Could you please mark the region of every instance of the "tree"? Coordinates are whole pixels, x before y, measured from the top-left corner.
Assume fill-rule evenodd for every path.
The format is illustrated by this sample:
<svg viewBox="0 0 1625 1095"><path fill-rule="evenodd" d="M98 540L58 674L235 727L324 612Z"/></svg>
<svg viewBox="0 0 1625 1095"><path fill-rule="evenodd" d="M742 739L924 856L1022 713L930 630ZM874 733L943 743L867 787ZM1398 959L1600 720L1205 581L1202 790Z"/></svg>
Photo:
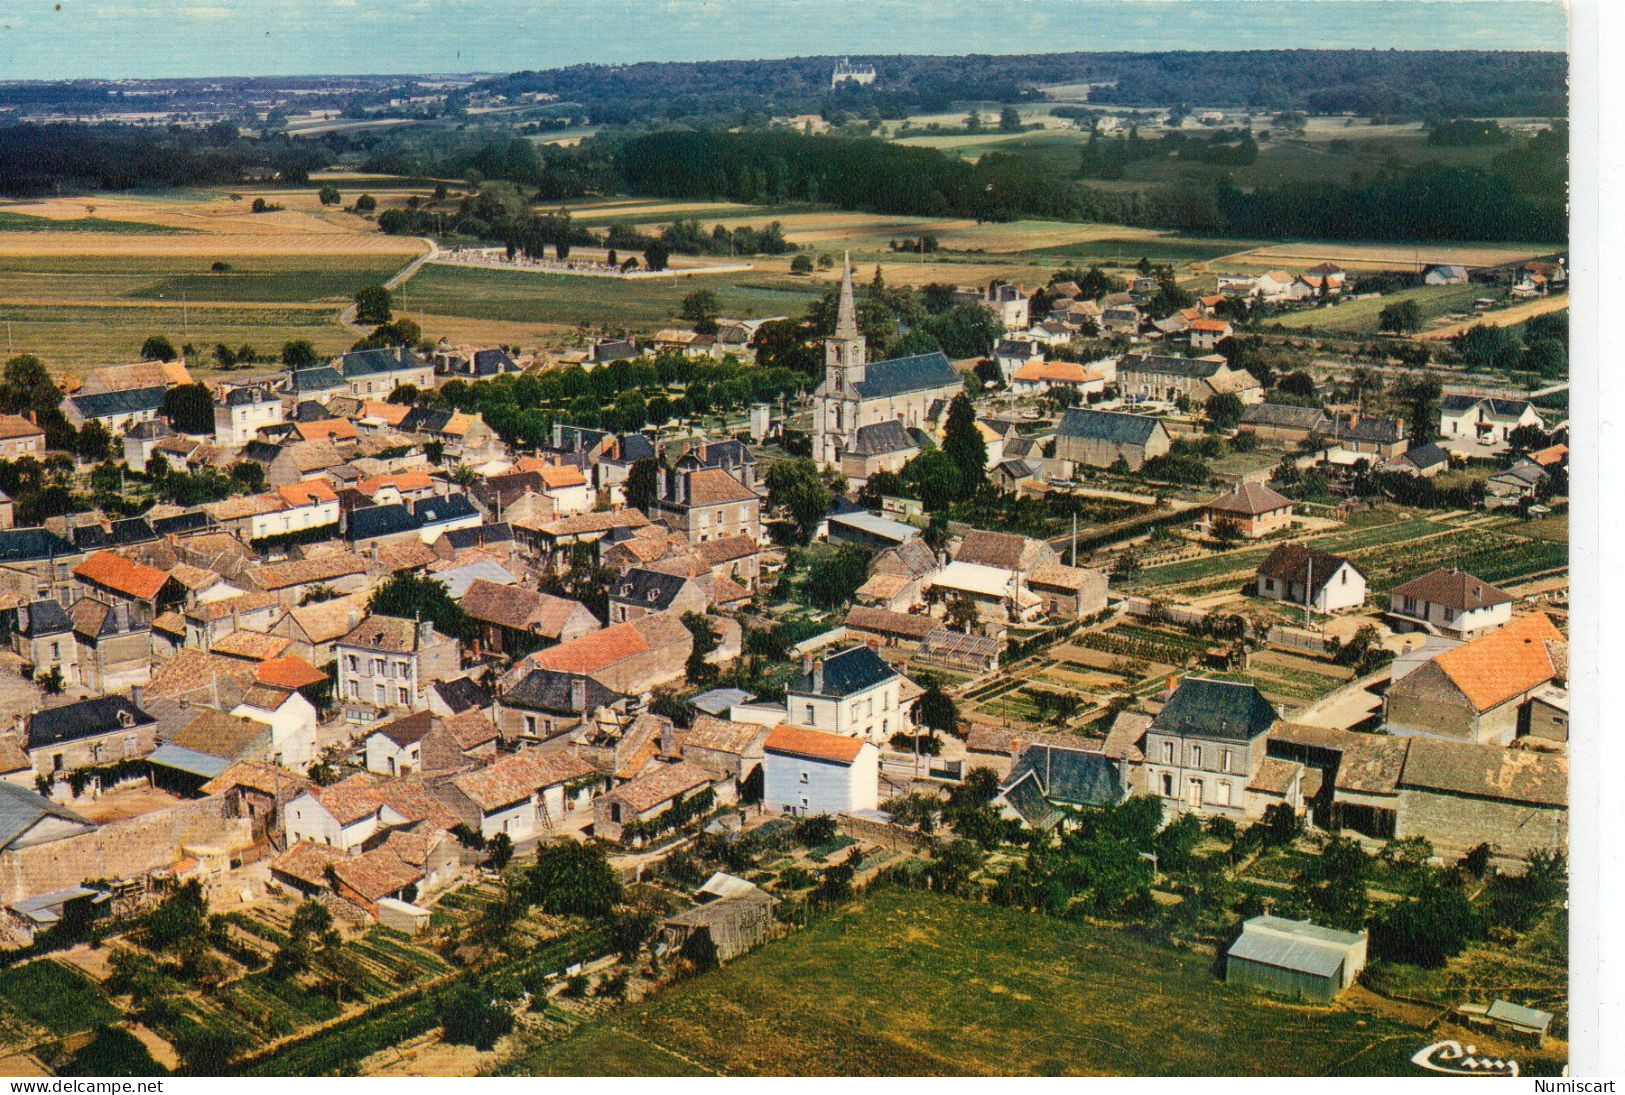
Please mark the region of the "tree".
<svg viewBox="0 0 1625 1095"><path fill-rule="evenodd" d="M833 550L820 552L809 567L804 589L807 600L815 606L827 609L836 609L850 603L857 590L867 578L867 555L859 549L848 545L843 545Z"/></svg>
<svg viewBox="0 0 1625 1095"><path fill-rule="evenodd" d="M1226 392L1213 395L1205 404L1205 416L1210 425L1216 429L1230 429L1239 424L1245 409L1240 397L1232 393Z"/></svg>
<svg viewBox="0 0 1625 1095"><path fill-rule="evenodd" d="M179 385L165 392L161 411L176 431L188 434L208 434L214 430L213 398L208 388L202 384Z"/></svg>
<svg viewBox="0 0 1625 1095"><path fill-rule="evenodd" d="M23 354L9 358L0 377L0 411L23 415L34 413L42 416L47 412L58 413L64 395L51 378L42 360L31 354Z"/></svg>
<svg viewBox="0 0 1625 1095"><path fill-rule="evenodd" d="M915 704L914 716L918 723L938 733L957 734L959 721L957 706L953 700L943 689L937 679L933 678L926 682L924 691Z"/></svg>
<svg viewBox="0 0 1625 1095"><path fill-rule="evenodd" d="M1435 376L1420 377L1409 377L1396 386L1395 396L1406 405L1409 436L1413 444L1421 444L1438 437L1442 385Z"/></svg>
<svg viewBox="0 0 1625 1095"><path fill-rule="evenodd" d="M986 444L977 428L974 409L968 396L960 392L950 403L945 426L942 450L952 461L959 473L958 498L969 498L986 482Z"/></svg>
<svg viewBox="0 0 1625 1095"><path fill-rule="evenodd" d="M1380 310L1378 318L1379 330L1389 333L1406 334L1420 329L1424 320L1420 307L1414 300L1405 300L1388 304Z"/></svg>
<svg viewBox="0 0 1625 1095"><path fill-rule="evenodd" d="M357 199L355 203L354 208L357 213L368 213L377 210L377 201L371 194L362 194Z"/></svg>
<svg viewBox="0 0 1625 1095"><path fill-rule="evenodd" d="M389 323L392 317L392 299L390 291L382 285L374 285L363 288L355 294L356 312L356 322L365 325L380 325Z"/></svg>
<svg viewBox="0 0 1625 1095"><path fill-rule="evenodd" d="M529 895L532 901L548 913L598 918L607 916L622 899L622 888L618 877L601 848L567 840L542 845L528 876Z"/></svg>
<svg viewBox="0 0 1625 1095"><path fill-rule="evenodd" d="M1530 452L1547 446L1550 438L1540 427L1530 424L1525 424L1517 427L1508 434L1507 441L1509 448L1516 452Z"/></svg>
<svg viewBox="0 0 1625 1095"><path fill-rule="evenodd" d="M765 479L768 488L770 506L788 510L799 542L808 543L835 499L812 460L805 458L791 458L777 461L768 467Z"/></svg>
<svg viewBox="0 0 1625 1095"><path fill-rule="evenodd" d="M175 360L178 355L173 343L166 337L162 335L151 335L143 343L140 350L141 359L145 361L160 361L167 362Z"/></svg>
<svg viewBox="0 0 1625 1095"><path fill-rule="evenodd" d="M227 472L229 479L242 484L252 492L262 492L266 486L264 465L254 461L236 461L231 464Z"/></svg>
<svg viewBox="0 0 1625 1095"><path fill-rule="evenodd" d="M321 205L326 206L336 206L342 203L341 195L336 186L328 184L322 186L318 191L318 198Z"/></svg>
<svg viewBox="0 0 1625 1095"><path fill-rule="evenodd" d="M1020 132L1023 124L1019 112L1012 106L1005 106L1001 111L999 123L999 128L1002 132L1011 133Z"/></svg>
<svg viewBox="0 0 1625 1095"><path fill-rule="evenodd" d="M719 643L717 633L709 618L702 613L688 612L681 617L683 625L690 631L693 641L691 651L685 667L688 682L695 687L707 687L714 682L718 674L718 668L707 660L708 656L715 651Z"/></svg>
<svg viewBox="0 0 1625 1095"><path fill-rule="evenodd" d="M1277 392L1306 400L1314 400L1316 393L1315 381L1308 373L1298 370L1287 374L1280 379L1277 384Z"/></svg>
<svg viewBox="0 0 1625 1095"><path fill-rule="evenodd" d="M643 256L645 267L652 271L662 271L666 269L671 254L670 249L666 244L657 240L646 246Z"/></svg>
<svg viewBox="0 0 1625 1095"><path fill-rule="evenodd" d="M470 1045L482 1052L491 1050L499 1040L513 1030L515 1020L511 1009L492 998L490 989L473 980L462 981L448 993L440 1013L443 1018L443 1037L447 1043Z"/></svg>
<svg viewBox="0 0 1625 1095"><path fill-rule="evenodd" d="M790 265L790 273L798 275L810 275L814 268L814 259L808 254L803 252L795 255L792 259Z"/></svg>
<svg viewBox="0 0 1625 1095"><path fill-rule="evenodd" d="M974 634L980 625L980 615L975 601L969 594L957 593L949 599L944 618L944 624L948 629L967 634Z"/></svg>
<svg viewBox="0 0 1625 1095"><path fill-rule="evenodd" d="M112 440L108 431L99 421L90 420L80 429L74 449L80 457L86 460L97 461L108 459L112 453Z"/></svg>
<svg viewBox="0 0 1625 1095"><path fill-rule="evenodd" d="M299 339L289 341L284 344L281 351L281 363L289 369L303 369L319 365L321 360L317 352L309 340Z"/></svg>
<svg viewBox="0 0 1625 1095"><path fill-rule="evenodd" d="M497 832L486 842L487 862L492 869L500 872L506 868L513 856L513 847L511 839L506 832Z"/></svg>
<svg viewBox="0 0 1625 1095"><path fill-rule="evenodd" d="M369 602L369 611L375 614L430 623L442 634L470 642L477 638L478 628L451 597L444 583L432 577L400 573L388 579L375 590Z"/></svg>
<svg viewBox="0 0 1625 1095"><path fill-rule="evenodd" d="M700 289L689 293L682 300L679 316L693 324L695 331L702 334L714 334L717 329L716 319L721 309L715 293L708 289Z"/></svg>
<svg viewBox="0 0 1625 1095"><path fill-rule="evenodd" d="M646 457L635 461L629 470L625 488L625 493L628 506L640 510L646 514L651 512L659 492L659 465L654 457Z"/></svg>

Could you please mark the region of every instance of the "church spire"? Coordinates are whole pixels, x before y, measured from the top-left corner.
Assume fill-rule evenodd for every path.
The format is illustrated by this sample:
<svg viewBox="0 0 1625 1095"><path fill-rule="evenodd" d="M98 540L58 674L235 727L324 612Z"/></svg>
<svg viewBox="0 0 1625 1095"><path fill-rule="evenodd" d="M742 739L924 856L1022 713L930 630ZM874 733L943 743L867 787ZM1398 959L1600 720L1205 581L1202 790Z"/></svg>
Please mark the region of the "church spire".
<svg viewBox="0 0 1625 1095"><path fill-rule="evenodd" d="M846 252L834 337L842 339L855 339L861 337L856 318L850 253Z"/></svg>

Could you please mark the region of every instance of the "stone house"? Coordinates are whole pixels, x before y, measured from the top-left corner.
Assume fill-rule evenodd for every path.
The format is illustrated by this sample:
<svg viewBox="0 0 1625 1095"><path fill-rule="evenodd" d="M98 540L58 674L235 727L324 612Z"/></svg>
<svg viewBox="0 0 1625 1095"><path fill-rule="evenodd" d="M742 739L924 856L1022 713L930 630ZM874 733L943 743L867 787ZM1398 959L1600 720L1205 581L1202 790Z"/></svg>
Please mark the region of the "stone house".
<svg viewBox="0 0 1625 1095"><path fill-rule="evenodd" d="M568 750L546 750L530 748L503 757L483 767L454 776L436 789L443 803L468 827L488 840L502 832L516 845L536 838L557 828L570 813L588 808L594 792L603 786L603 778L587 763Z"/></svg>
<svg viewBox="0 0 1625 1095"><path fill-rule="evenodd" d="M427 688L432 681L456 675L461 667L460 643L455 638L439 634L430 621L414 621L379 615L369 615L334 645L337 662L337 697L351 722L372 722L388 711L417 711L427 707Z"/></svg>
<svg viewBox="0 0 1625 1095"><path fill-rule="evenodd" d="M661 493L655 504L656 516L671 528L686 535L690 542L699 543L725 536L744 535L757 542L761 541L760 498L756 492L723 468L702 468L697 470L664 472Z"/></svg>
<svg viewBox="0 0 1625 1095"><path fill-rule="evenodd" d="M593 805L594 813L593 836L614 842L641 843L644 837L636 831L629 837L627 827L647 825L669 810L709 792L712 796L713 809L731 804L736 799L736 786L732 778L711 771L686 759L653 764L641 774L597 799Z"/></svg>
<svg viewBox="0 0 1625 1095"><path fill-rule="evenodd" d="M804 658L802 672L786 684L786 720L791 726L883 743L896 733L908 730L911 724L904 700L904 685L915 686L883 660L873 648L863 644L828 655Z"/></svg>
<svg viewBox="0 0 1625 1095"><path fill-rule="evenodd" d="M1183 398L1195 406L1201 406L1217 394L1234 394L1246 405L1263 401L1263 386L1248 371L1232 368L1223 356L1215 354L1197 358L1189 358L1144 354L1125 354L1117 362L1117 386L1124 398L1173 402Z"/></svg>
<svg viewBox="0 0 1625 1095"><path fill-rule="evenodd" d="M1341 556L1317 551L1296 543L1279 544L1260 564L1255 578L1255 590L1258 596L1295 605L1306 605L1321 613L1332 613L1361 606L1364 602L1367 588L1365 576L1347 559Z"/></svg>
<svg viewBox="0 0 1625 1095"><path fill-rule="evenodd" d="M58 670L65 684L79 684L78 644L72 619L57 601L43 599L18 607L17 620L11 636L12 649L32 670L33 678L37 680Z"/></svg>
<svg viewBox="0 0 1625 1095"><path fill-rule="evenodd" d="M1041 600L1046 615L1068 621L1080 620L1104 610L1107 606L1108 576L1099 570L1067 566L1058 562L1048 562L1035 567L1027 574L1027 588Z"/></svg>
<svg viewBox="0 0 1625 1095"><path fill-rule="evenodd" d="M19 717L22 740L36 775L50 776L79 768L99 766L147 755L155 748L156 720L128 697L115 695L77 701Z"/></svg>
<svg viewBox="0 0 1625 1095"><path fill-rule="evenodd" d="M1395 835L1402 839L1416 835L1430 841L1437 854L1451 861L1485 841L1493 843L1497 859L1520 860L1537 850L1567 848L1568 758L1560 754L1487 745L1415 738L1409 741L1399 786Z"/></svg>
<svg viewBox="0 0 1625 1095"><path fill-rule="evenodd" d="M1268 733L1280 717L1272 705L1251 684L1186 677L1145 731L1143 748L1146 792L1160 797L1168 809L1205 815L1223 815L1239 819L1261 816L1267 803L1259 801L1250 788L1266 766ZM1302 769L1301 764L1290 779L1285 798L1299 810L1303 807L1298 787ZM1273 787L1275 772L1265 772Z"/></svg>
<svg viewBox="0 0 1625 1095"><path fill-rule="evenodd" d="M581 602L520 587L514 587L476 579L468 587L459 603L466 615L478 624L481 632L475 650L511 657L521 657L543 647L573 640L604 626Z"/></svg>
<svg viewBox="0 0 1625 1095"><path fill-rule="evenodd" d="M1320 408L1281 404L1258 403L1246 407L1238 426L1239 432L1255 434L1261 441L1294 446L1317 435L1329 425L1330 421Z"/></svg>
<svg viewBox="0 0 1625 1095"><path fill-rule="evenodd" d="M86 688L98 693L122 692L148 683L151 673L152 629L150 622L126 603L111 604L94 598L85 597L76 602L70 614L80 680Z"/></svg>
<svg viewBox="0 0 1625 1095"><path fill-rule="evenodd" d="M1519 617L1504 627L1450 649L1396 678L1385 696L1385 727L1390 733L1506 745L1529 732L1530 701L1538 691L1549 684L1567 685L1568 642L1544 614Z"/></svg>
<svg viewBox="0 0 1625 1095"><path fill-rule="evenodd" d="M1105 468L1122 460L1130 470L1138 470L1148 459L1167 454L1171 447L1171 437L1162 421L1148 416L1080 408L1066 410L1057 428L1054 459L1063 463L1064 470L1070 474L1070 463Z"/></svg>
<svg viewBox="0 0 1625 1095"><path fill-rule="evenodd" d="M1221 522L1230 522L1245 538L1256 539L1289 529L1292 524L1293 502L1261 483L1247 482L1209 502L1202 508L1202 522L1211 536Z"/></svg>
<svg viewBox="0 0 1625 1095"><path fill-rule="evenodd" d="M637 695L680 678L686 670L686 662L693 648L693 636L679 618L671 613L654 613L588 633L578 638L534 653L522 665L593 678L610 691L624 695Z"/></svg>

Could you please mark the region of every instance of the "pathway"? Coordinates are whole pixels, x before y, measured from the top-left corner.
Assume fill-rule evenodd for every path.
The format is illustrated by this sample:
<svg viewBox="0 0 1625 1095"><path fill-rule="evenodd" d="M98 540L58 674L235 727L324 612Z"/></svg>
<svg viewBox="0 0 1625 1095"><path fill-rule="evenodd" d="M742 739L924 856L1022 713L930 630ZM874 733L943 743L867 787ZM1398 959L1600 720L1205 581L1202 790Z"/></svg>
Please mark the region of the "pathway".
<svg viewBox="0 0 1625 1095"><path fill-rule="evenodd" d="M415 258L383 283L383 287L392 291L416 274L423 264L439 254L438 244L433 239L426 237L414 237L420 242L426 245L427 250ZM352 302L339 309L338 320L340 325L359 335L365 336L371 334L371 329L355 323L356 303Z"/></svg>

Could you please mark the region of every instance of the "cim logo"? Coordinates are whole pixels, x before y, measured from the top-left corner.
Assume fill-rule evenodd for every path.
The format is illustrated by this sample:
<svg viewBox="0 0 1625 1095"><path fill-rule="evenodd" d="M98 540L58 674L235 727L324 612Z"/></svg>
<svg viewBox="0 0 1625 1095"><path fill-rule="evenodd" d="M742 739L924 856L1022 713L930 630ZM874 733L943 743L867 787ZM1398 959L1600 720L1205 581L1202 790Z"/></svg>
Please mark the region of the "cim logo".
<svg viewBox="0 0 1625 1095"><path fill-rule="evenodd" d="M1446 1040L1428 1046L1418 1051L1411 1059L1413 1063L1428 1071L1453 1075L1507 1077L1520 1076L1518 1063L1514 1060L1477 1056L1477 1046Z"/></svg>

